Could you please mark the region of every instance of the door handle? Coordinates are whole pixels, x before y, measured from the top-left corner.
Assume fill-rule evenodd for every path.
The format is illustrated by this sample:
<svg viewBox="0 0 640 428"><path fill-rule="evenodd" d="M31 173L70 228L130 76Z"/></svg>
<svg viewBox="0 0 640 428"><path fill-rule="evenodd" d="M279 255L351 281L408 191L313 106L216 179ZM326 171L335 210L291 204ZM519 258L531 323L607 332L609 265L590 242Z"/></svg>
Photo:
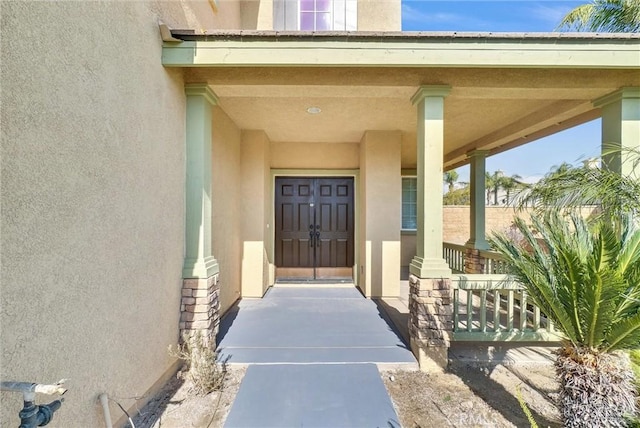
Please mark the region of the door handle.
<svg viewBox="0 0 640 428"><path fill-rule="evenodd" d="M314 245L314 238L315 234L314 233L314 229L313 225L309 225L309 234L310 238L309 243L310 241L309 247L313 247Z"/></svg>
<svg viewBox="0 0 640 428"><path fill-rule="evenodd" d="M315 237L316 243L316 247L319 247L320 245L320 226L318 225L314 226L316 227Z"/></svg>

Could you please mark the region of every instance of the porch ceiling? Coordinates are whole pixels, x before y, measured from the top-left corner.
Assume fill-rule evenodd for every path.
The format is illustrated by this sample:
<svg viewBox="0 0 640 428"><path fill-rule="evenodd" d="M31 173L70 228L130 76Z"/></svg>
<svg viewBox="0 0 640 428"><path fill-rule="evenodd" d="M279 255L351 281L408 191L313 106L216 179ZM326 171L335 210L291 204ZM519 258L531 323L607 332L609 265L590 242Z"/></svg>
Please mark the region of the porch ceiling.
<svg viewBox="0 0 640 428"><path fill-rule="evenodd" d="M445 167L451 167L465 163L465 152L475 149L488 150L494 154L598 117L600 113L591 102L624 86L640 86L640 75L637 70L583 70L494 69L320 68L300 68L196 68L187 70L185 78L188 83L208 83L219 97L221 107L241 129L263 129L272 141L287 142L359 142L365 130L399 130L404 133L403 152L415 151L416 111L409 100L418 87L425 84L448 84L453 89L445 101ZM321 114L311 115L305 110L312 105L321 108Z"/></svg>
<svg viewBox="0 0 640 428"><path fill-rule="evenodd" d="M592 104L594 100L626 86L640 86L640 56L637 52L638 39L625 35L494 35L372 34L322 35L250 34L190 35L186 32L182 43L165 46L163 60L166 66L184 68L185 83L208 83L219 97L221 107L241 129L263 129L274 142L359 142L365 130L399 130L403 132L403 167L411 167L411 159L415 160L416 111L409 100L420 85L449 85L453 89L445 101L445 168L466 163L466 152L476 149L488 150L494 154L596 118L601 114ZM315 116L306 112L311 105L323 111Z"/></svg>

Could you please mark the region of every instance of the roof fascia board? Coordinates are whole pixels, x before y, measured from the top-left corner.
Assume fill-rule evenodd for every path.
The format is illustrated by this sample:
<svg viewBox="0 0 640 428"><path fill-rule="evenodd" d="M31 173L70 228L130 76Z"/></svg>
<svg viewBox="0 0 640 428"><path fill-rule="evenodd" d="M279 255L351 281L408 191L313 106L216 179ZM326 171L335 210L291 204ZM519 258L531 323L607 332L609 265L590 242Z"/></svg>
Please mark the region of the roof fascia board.
<svg viewBox="0 0 640 428"><path fill-rule="evenodd" d="M486 39L459 39L446 41L410 42L311 40L225 40L185 41L179 44L165 43L163 47L162 62L165 67L270 67L340 66L351 67L443 67L538 68L580 68L627 69L640 68L640 40L636 39L617 41L570 40L530 41L510 41Z"/></svg>

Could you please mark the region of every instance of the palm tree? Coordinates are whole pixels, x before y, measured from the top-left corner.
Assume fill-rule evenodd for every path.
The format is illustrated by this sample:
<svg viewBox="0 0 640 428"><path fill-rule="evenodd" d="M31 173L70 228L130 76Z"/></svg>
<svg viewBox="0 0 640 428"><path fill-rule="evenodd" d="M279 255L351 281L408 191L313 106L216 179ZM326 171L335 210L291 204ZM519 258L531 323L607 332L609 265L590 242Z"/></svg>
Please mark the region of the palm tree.
<svg viewBox="0 0 640 428"><path fill-rule="evenodd" d="M544 212L554 208L565 211L578 209L586 205L593 205L601 207L600 216L605 215L609 218L614 220L630 213L640 214L640 180L622 176L603 168L584 167L580 168L568 166L563 164L547 175L536 184L531 186L520 202L521 207L530 204L537 208L538 212Z"/></svg>
<svg viewBox="0 0 640 428"><path fill-rule="evenodd" d="M592 0L591 2L579 6L569 12L562 20L557 29L562 30L568 30L598 32L636 32L640 31L640 0Z"/></svg>
<svg viewBox="0 0 640 428"><path fill-rule="evenodd" d="M491 203L491 196L492 190L495 184L493 178L493 177L489 172L485 172L485 178L486 200L486 205L490 205Z"/></svg>
<svg viewBox="0 0 640 428"><path fill-rule="evenodd" d="M459 175L456 170L452 170L444 173L444 182L448 184L448 192L453 192L456 183L459 177Z"/></svg>
<svg viewBox="0 0 640 428"><path fill-rule="evenodd" d="M554 210L543 218L533 217L531 227L519 218L515 223L524 240L523 244L515 244L505 235L494 235L492 242L496 249L508 259L510 272L515 279L526 285L531 298L565 336L567 340L559 350L556 366L561 386L560 395L561 412L567 427L624 426L624 417L636 412L634 378L627 355L616 351L638 348L640 341L640 230L630 220L623 221L621 240L610 222L600 222L593 228L581 217L572 214L569 220Z"/></svg>
<svg viewBox="0 0 640 428"><path fill-rule="evenodd" d="M487 194L487 205L491 204L491 195L493 193L494 205L498 205L498 192L502 186L504 175L502 171L498 170L491 174L485 171L485 183Z"/></svg>
<svg viewBox="0 0 640 428"><path fill-rule="evenodd" d="M515 175L502 177L501 184L502 189L505 190L506 194L505 204L508 205L511 201L511 193L513 190L523 186L522 177L517 174L513 174Z"/></svg>
<svg viewBox="0 0 640 428"><path fill-rule="evenodd" d="M559 350L556 362L556 371L561 385L560 406L566 427L625 426L624 417L637 412L634 394L633 376L627 354L617 351L640 348L640 225L632 218L640 213L640 180L600 168L561 167L530 188L527 198L536 203L537 215L532 216L531 225L517 218L514 225L524 238L516 245L505 234L494 234L491 240L494 246L507 260L511 276L524 284L532 299L565 336L567 340ZM600 205L601 215L584 219L576 209L586 202Z"/></svg>

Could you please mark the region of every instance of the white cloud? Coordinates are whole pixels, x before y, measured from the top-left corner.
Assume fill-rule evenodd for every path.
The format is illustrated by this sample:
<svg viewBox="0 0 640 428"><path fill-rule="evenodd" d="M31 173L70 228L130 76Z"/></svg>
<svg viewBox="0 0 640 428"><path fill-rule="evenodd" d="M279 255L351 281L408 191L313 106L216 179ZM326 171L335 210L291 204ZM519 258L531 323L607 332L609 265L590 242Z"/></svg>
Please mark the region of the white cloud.
<svg viewBox="0 0 640 428"><path fill-rule="evenodd" d="M404 22L438 24L455 24L460 27L485 27L490 25L490 22L472 17L468 15L463 14L440 12L430 13L427 8L415 7L408 4L410 2L402 2L402 18ZM411 3L429 3L411 0Z"/></svg>
<svg viewBox="0 0 640 428"><path fill-rule="evenodd" d="M552 5L537 3L529 7L528 6L528 11L533 17L543 21L551 23L555 25L559 24L564 16L573 8L568 5Z"/></svg>
<svg viewBox="0 0 640 428"><path fill-rule="evenodd" d="M411 6L403 2L402 7L403 20L407 21L416 22L433 22L448 23L455 22L463 18L461 15L442 13L430 13Z"/></svg>

